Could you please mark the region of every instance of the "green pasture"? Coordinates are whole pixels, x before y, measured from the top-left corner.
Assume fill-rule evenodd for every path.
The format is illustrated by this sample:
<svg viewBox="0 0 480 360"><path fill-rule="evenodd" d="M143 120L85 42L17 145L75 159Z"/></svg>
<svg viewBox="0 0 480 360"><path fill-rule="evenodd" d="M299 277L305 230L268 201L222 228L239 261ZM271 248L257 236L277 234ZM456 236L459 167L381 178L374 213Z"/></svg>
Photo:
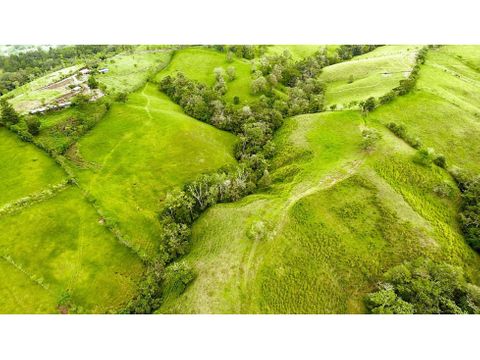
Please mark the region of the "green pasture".
<svg viewBox="0 0 480 360"><path fill-rule="evenodd" d="M3 299L2 311L18 307L18 312L34 312L41 311L56 312L59 299L66 293L70 294L72 302L82 311L92 313L118 310L134 292L136 280L141 273L143 266L139 259L132 251L122 244L102 225L100 217L86 201L78 188L70 187L51 198L40 203L25 207L18 212L0 216L0 253L0 266L10 269L5 273L1 272L0 281L5 292L13 286L21 291L12 290L16 295ZM39 302L35 303L29 296L40 292ZM17 285L11 284L14 278L20 279ZM21 295L25 294L25 304Z"/></svg>
<svg viewBox="0 0 480 360"><path fill-rule="evenodd" d="M18 139L16 135L11 133L6 129L0 127L0 208L8 203L41 191L49 185L54 185L63 181L66 177L64 171L50 158L43 152L31 144L23 142Z"/></svg>
<svg viewBox="0 0 480 360"><path fill-rule="evenodd" d="M173 103L152 84L147 84L143 89L131 95L129 101L125 104L115 103L104 119L89 133L78 142L78 158L74 159L79 167L78 173L81 187L87 191L105 213L105 217L114 223L118 224L130 244L144 256L152 256L157 251L160 228L157 215L168 190L178 187L202 173L210 172L224 165L234 163L233 148L236 138L230 134L186 116L177 105Z"/></svg>

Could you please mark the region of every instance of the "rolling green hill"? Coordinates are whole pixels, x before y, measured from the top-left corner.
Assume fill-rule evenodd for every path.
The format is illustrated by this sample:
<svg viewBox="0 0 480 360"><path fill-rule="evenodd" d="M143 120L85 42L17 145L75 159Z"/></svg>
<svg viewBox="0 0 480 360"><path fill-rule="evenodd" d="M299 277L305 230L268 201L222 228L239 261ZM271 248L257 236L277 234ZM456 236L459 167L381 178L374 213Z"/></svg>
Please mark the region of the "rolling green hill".
<svg viewBox="0 0 480 360"><path fill-rule="evenodd" d="M470 282L480 285L480 256L465 242L458 219L462 196L448 170L459 168L478 174L480 170L480 46L430 46L424 63L419 63L418 78L412 91L381 105L378 99L411 77L420 45L386 45L354 58L324 67L317 78L322 82L326 111L287 117L269 145L276 150L256 190L237 201L210 206L192 225L192 240L187 253L165 270L165 278L180 276L183 265L194 269L190 280L164 288L158 313L365 313L365 296L376 289L385 272L402 263L422 257L462 267ZM234 148L248 136L260 138L263 134L257 122L254 102L268 98L251 95L252 69L256 61L235 57L229 62L225 53L205 46L177 47L140 46L99 62L99 67L109 67L109 73L94 75L106 89L104 99L37 116L42 126L32 143L23 142L6 128L0 128L0 313L119 312L143 290L145 274L155 266L161 251L163 228L159 219L169 193L198 178L226 166L242 166L244 160ZM230 104L237 95L243 107L232 107L244 114L247 125L238 129L235 136L189 116L157 87L160 79L178 72L209 87L215 85L215 68L235 67L236 79L227 82L228 92L219 98ZM40 90L75 68L53 73L14 90L7 98L19 111L52 95ZM386 127L391 122L404 125L408 134L447 159L447 168L416 162L418 152ZM325 45L275 45L266 47L266 56L289 50L295 62L309 56ZM375 110L360 112L359 103L373 96L377 101ZM366 129L380 136L373 146L365 148ZM282 86L281 100L289 97L289 88ZM327 45L327 52L332 56L338 47ZM24 120L15 130L27 131ZM222 185L228 187L233 181L224 177ZM251 162L263 160L255 152Z"/></svg>

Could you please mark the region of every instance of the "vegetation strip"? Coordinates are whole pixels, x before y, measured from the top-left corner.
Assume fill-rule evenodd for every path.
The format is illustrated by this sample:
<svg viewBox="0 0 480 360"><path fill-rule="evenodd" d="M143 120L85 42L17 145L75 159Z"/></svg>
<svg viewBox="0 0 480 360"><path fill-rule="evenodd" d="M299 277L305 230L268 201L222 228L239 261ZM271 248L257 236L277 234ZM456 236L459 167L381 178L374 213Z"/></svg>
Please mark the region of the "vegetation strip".
<svg viewBox="0 0 480 360"><path fill-rule="evenodd" d="M20 211L25 208L34 204L44 201L53 197L58 193L64 190L72 184L68 179L58 184L52 185L41 191L36 193L31 194L27 196L6 204L0 207L0 217L5 215L14 213Z"/></svg>

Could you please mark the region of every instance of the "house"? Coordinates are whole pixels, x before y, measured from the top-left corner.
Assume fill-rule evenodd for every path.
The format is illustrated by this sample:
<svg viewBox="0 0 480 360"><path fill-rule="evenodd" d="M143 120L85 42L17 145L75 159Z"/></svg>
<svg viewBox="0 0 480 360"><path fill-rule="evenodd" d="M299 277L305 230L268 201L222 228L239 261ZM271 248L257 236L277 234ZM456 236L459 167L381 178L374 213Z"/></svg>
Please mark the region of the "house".
<svg viewBox="0 0 480 360"><path fill-rule="evenodd" d="M110 70L107 68L103 68L99 70L98 71L98 72L103 74L108 72Z"/></svg>
<svg viewBox="0 0 480 360"><path fill-rule="evenodd" d="M30 114L43 113L48 110L47 107L42 107L40 108L34 109L30 111Z"/></svg>
<svg viewBox="0 0 480 360"><path fill-rule="evenodd" d="M83 88L80 86L76 86L73 88L72 89L73 92L77 92L81 90Z"/></svg>
<svg viewBox="0 0 480 360"><path fill-rule="evenodd" d="M63 103L59 103L58 106L60 108L64 108L68 107L73 103L69 102L61 102Z"/></svg>
<svg viewBox="0 0 480 360"><path fill-rule="evenodd" d="M82 69L78 72L82 75L85 75L90 73L90 70L87 68L83 68L85 69Z"/></svg>

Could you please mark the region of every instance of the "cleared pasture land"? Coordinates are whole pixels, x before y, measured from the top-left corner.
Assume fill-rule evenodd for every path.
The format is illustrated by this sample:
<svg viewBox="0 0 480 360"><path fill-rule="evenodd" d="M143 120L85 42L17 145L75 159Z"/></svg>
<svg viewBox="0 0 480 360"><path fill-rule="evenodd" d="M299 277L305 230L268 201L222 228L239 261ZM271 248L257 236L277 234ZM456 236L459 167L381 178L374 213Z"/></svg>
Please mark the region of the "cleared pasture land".
<svg viewBox="0 0 480 360"><path fill-rule="evenodd" d="M409 74L415 62L415 55L420 46L391 46L389 45L380 47L369 53L356 57L351 60L330 66L324 68L320 77L326 84L325 102L326 106L336 105L341 108L356 107L349 105L353 102L358 102L366 99L371 96L375 97L379 97L385 94L398 85L400 80L405 79Z"/></svg>
<svg viewBox="0 0 480 360"><path fill-rule="evenodd" d="M139 88L151 77L169 63L172 52L169 48L164 49L158 49L150 51L146 50L135 50L131 52L122 53L104 61L99 64L99 69L103 68L107 68L108 72L104 74L100 74L96 75L98 82L106 86L106 92L113 93L130 92Z"/></svg>
<svg viewBox="0 0 480 360"><path fill-rule="evenodd" d="M168 66L155 77L158 82L164 77L168 75L173 75L177 72L182 72L187 77L206 84L210 86L214 84L215 80L215 76L214 72L215 68L221 67L226 70L230 66L235 67L236 73L236 79L227 83L228 90L224 97L231 102L234 96L238 96L241 102L250 101L256 98L250 93L251 75L251 63L246 60L234 57L232 62L228 63L226 59L226 54L211 49L199 48L185 48L187 49L177 50Z"/></svg>
<svg viewBox="0 0 480 360"><path fill-rule="evenodd" d="M20 302L19 312L58 312L57 303L63 294L69 293L73 302L82 311L95 313L118 310L134 292L135 281L141 273L143 266L138 257L129 249L120 243L99 221L99 215L84 199L79 189L75 187L70 187L57 194L55 197L22 209L18 212L0 216L0 246L1 266L9 269L7 273L2 272L0 281L4 292L12 292L14 296L3 299L2 311L17 307ZM18 284L12 284L12 274L21 280ZM29 297L39 295L37 303Z"/></svg>
<svg viewBox="0 0 480 360"><path fill-rule="evenodd" d="M14 201L26 196L42 191L47 186L57 184L65 180L66 176L63 170L50 158L43 152L31 144L26 143L19 140L16 135L11 133L6 128L0 128L0 209L7 203Z"/></svg>
<svg viewBox="0 0 480 360"><path fill-rule="evenodd" d="M363 298L390 267L421 255L463 266L472 279L480 280L480 257L464 242L455 219L459 195L447 172L435 167L425 168L412 162L414 151L383 129L378 128L384 135L377 152L365 153L360 146L363 120L357 112L338 112L299 116L288 120L275 139L280 150L276 160L277 170L272 173L273 185L271 191L250 196L235 204L217 205L205 213L195 225L193 250L184 258L196 268L199 274L195 282L178 298L163 305L160 312L269 313L326 313L363 312ZM451 195L444 199L434 192L435 187L446 183L452 189Z"/></svg>
<svg viewBox="0 0 480 360"><path fill-rule="evenodd" d="M233 148L236 137L186 116L177 105L173 103L152 84L147 84L143 89L131 95L129 101L125 104L115 103L105 118L89 133L78 142L78 154L73 159L78 166L78 173L81 187L94 199L96 204L104 213L106 220L118 225L127 242L144 257L149 257L155 254L158 248L158 239L161 229L158 220L158 212L161 207L161 200L165 198L167 191L182 185L202 173L213 171L221 166L234 163Z"/></svg>

